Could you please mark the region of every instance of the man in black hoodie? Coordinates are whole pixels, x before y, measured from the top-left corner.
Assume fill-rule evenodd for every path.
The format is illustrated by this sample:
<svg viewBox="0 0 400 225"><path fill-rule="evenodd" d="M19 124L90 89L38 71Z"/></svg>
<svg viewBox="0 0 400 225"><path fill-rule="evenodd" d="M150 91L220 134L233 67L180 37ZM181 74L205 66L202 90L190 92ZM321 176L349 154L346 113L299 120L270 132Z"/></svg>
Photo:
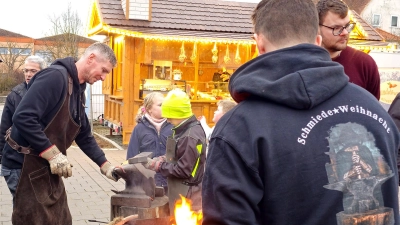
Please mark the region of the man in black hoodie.
<svg viewBox="0 0 400 225"><path fill-rule="evenodd" d="M203 181L203 224L305 224L309 225L358 224L399 224L398 183L396 160L400 139L396 126L386 111L382 108L377 99L364 89L349 82L342 65L331 61L328 51L320 47L321 38L318 34L318 13L312 0L262 0L255 9L252 17L254 26L254 36L260 56L244 64L232 75L229 85L229 91L238 105L223 116L216 125L210 141L207 165Z"/></svg>
<svg viewBox="0 0 400 225"><path fill-rule="evenodd" d="M72 220L68 205L62 177L67 178L72 176L72 166L69 162L65 152L74 140L83 152L98 165L102 173L108 178L117 181L113 174L114 168L106 158L104 153L97 144L91 133L90 125L84 109L85 98L84 93L87 83L92 84L99 80L104 80L116 65L116 58L114 52L108 45L101 43L94 43L86 49L80 59L76 63L72 57L57 60L49 67L37 73L29 82L28 90L16 110L12 120L13 124L11 129L7 131L6 142L3 152L2 164L6 167L12 169L22 169L18 182L18 186L15 194L12 221L13 225L24 224L62 224L68 225L72 224Z"/></svg>

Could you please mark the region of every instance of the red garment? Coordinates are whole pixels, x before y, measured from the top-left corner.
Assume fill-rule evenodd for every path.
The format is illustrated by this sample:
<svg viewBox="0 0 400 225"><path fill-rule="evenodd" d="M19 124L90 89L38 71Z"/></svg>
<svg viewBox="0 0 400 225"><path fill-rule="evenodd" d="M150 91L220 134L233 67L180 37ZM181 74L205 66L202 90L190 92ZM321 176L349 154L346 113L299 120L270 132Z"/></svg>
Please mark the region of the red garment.
<svg viewBox="0 0 400 225"><path fill-rule="evenodd" d="M380 78L378 68L373 58L367 54L361 51L352 48L348 46L340 53L340 55L332 60L341 64L344 68L345 74L349 76L351 82L357 85L362 87L368 91L372 94L379 100L380 98Z"/></svg>

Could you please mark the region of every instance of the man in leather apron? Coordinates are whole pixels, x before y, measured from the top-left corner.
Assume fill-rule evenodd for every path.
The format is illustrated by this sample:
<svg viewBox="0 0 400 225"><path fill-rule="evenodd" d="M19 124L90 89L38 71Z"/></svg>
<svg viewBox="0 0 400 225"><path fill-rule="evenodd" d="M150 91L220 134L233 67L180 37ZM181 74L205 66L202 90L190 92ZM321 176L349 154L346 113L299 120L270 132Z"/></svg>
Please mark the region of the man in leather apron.
<svg viewBox="0 0 400 225"><path fill-rule="evenodd" d="M166 156L157 157L152 159L148 158L147 162L144 166L149 169L159 172L168 179L168 191L170 214L173 214L176 200L180 199L180 195L189 199L192 201L192 209L196 211L201 210L201 184L204 172L206 141L206 137L204 131L196 117L192 112L190 100L185 92L178 90L171 90L165 98L161 107L162 113L162 117L166 118L174 127L172 128L173 134L167 139Z"/></svg>
<svg viewBox="0 0 400 225"><path fill-rule="evenodd" d="M57 60L49 67L37 73L29 83L27 93L22 99L13 117L13 126L7 132L2 162L4 166L14 169L22 169L15 196L12 218L13 225L31 224L36 225L50 224L55 225L71 225L72 221L62 177L67 178L72 176L72 167L66 155L66 151L73 141L77 143L81 150L100 167L100 171L108 178L117 182L117 178L113 176L114 167L106 158L104 153L97 144L91 133L90 125L84 110L86 82L92 84L98 80L103 80L116 64L116 60L113 50L104 43L95 43L88 47L83 55L77 62L71 57Z"/></svg>

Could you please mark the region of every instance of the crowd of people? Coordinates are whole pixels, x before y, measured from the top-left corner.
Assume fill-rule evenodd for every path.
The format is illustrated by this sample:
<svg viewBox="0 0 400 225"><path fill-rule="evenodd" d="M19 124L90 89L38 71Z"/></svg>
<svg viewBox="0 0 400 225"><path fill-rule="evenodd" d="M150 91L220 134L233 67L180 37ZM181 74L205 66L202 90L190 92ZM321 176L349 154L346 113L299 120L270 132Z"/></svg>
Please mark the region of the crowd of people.
<svg viewBox="0 0 400 225"><path fill-rule="evenodd" d="M351 20L348 7L342 0L319 0L317 4L310 0L261 0L252 15L254 38L259 55L237 69L229 78L229 91L233 100L219 100L212 122L214 126L210 128L204 116L195 117L188 94L181 90L172 90L165 96L159 92L153 92L145 96L136 116L136 124L131 135L126 157L128 159L142 152L152 152L154 156L143 163L144 168L155 171L155 185L163 187L169 198L171 213L175 202L183 196L192 200L192 209L204 212L202 224L378 224L383 225L400 224L398 195L399 177L397 162L400 143L400 94L387 112L380 104L380 80L376 63L369 55L348 46L349 35L356 25ZM77 63L71 58L58 59L47 68L42 59L34 56L28 57L24 65L25 82L15 87L7 98L0 128L1 162L1 171L13 196L12 224L24 224L29 221L33 224L72 224L64 186L58 185L57 195L45 196L46 190L51 187L43 179L53 184L62 183L62 179L72 176L71 166L65 152L73 141L100 167L100 171L109 179L117 181L119 177L113 173L116 166L111 165L91 134L89 123L82 106L86 85L103 79L117 65L114 51L105 44L96 43L88 47Z"/></svg>

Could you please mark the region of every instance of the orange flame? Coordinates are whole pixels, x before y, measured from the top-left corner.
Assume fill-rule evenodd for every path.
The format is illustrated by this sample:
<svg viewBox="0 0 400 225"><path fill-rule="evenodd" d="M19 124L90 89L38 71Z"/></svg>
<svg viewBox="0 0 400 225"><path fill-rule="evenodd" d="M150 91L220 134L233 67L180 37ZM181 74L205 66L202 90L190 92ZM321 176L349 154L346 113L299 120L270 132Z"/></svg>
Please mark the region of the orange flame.
<svg viewBox="0 0 400 225"><path fill-rule="evenodd" d="M174 213L176 225L200 225L202 220L202 213L201 211L197 212L196 211L192 211L191 207L191 203L190 199L186 199L185 197L181 196L181 200L178 200L175 205L175 208Z"/></svg>

